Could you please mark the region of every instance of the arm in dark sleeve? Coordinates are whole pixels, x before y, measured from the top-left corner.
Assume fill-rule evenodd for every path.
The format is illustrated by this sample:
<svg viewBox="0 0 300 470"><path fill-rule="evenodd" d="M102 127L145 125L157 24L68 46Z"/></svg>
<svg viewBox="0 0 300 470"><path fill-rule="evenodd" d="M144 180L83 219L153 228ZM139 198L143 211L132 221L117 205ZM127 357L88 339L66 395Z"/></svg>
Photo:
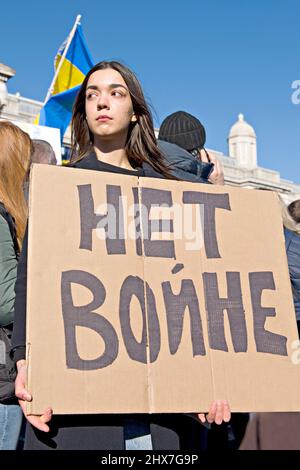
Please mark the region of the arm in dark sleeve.
<svg viewBox="0 0 300 470"><path fill-rule="evenodd" d="M15 313L14 318L14 322L12 342L12 352L15 363L16 362L21 359L25 359L26 333L26 311L27 289L27 264L28 242L28 224L27 226L23 240L22 251L18 264L16 285L15 286L16 295L14 309Z"/></svg>

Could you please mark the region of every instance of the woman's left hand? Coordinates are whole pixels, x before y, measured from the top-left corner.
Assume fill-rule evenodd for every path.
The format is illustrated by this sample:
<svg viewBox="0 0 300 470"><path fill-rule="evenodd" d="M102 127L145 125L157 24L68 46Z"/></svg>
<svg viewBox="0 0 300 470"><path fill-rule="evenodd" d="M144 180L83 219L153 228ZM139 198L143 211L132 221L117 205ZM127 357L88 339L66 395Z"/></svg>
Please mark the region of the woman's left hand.
<svg viewBox="0 0 300 470"><path fill-rule="evenodd" d="M219 425L224 421L225 422L229 422L231 418L231 413L229 405L227 401L228 400L216 400L211 403L209 410L207 414L201 413L198 414L198 417L201 422L204 423L207 421L209 423L215 423Z"/></svg>

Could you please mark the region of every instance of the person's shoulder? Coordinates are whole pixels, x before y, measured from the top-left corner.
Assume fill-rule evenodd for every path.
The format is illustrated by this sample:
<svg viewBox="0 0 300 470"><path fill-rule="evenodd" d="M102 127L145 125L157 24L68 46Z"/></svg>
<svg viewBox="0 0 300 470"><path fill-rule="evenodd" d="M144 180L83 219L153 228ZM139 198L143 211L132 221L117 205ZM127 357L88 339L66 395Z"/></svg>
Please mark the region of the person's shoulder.
<svg viewBox="0 0 300 470"><path fill-rule="evenodd" d="M167 142L161 140L157 140L158 146L168 164L170 170L173 175L181 180L203 183L209 183L208 176L212 166L211 162L203 162L195 158L191 153L175 144Z"/></svg>
<svg viewBox="0 0 300 470"><path fill-rule="evenodd" d="M0 224L3 225L8 225L9 223L10 214L9 213L6 209L3 203L1 201L0 203Z"/></svg>
<svg viewBox="0 0 300 470"><path fill-rule="evenodd" d="M0 242L1 244L6 242L11 241L11 237L9 224L7 219L0 211Z"/></svg>
<svg viewBox="0 0 300 470"><path fill-rule="evenodd" d="M66 165L64 166L67 168L84 168L86 165L85 157L79 160L74 162L70 162Z"/></svg>
<svg viewBox="0 0 300 470"><path fill-rule="evenodd" d="M4 216L5 213L7 213L6 209L3 203L0 201L0 215Z"/></svg>
<svg viewBox="0 0 300 470"><path fill-rule="evenodd" d="M288 252L297 250L297 253L299 250L299 256L300 254L300 234L285 227L284 228L284 234L286 246L286 248Z"/></svg>
<svg viewBox="0 0 300 470"><path fill-rule="evenodd" d="M145 177L166 179L166 177L160 173L155 170L154 169L151 165L145 162L144 162L142 166L142 167L144 174Z"/></svg>
<svg viewBox="0 0 300 470"><path fill-rule="evenodd" d="M298 246L300 246L300 234L297 232L291 232L292 234L291 236L292 242Z"/></svg>
<svg viewBox="0 0 300 470"><path fill-rule="evenodd" d="M195 161L194 157L186 150L182 148L175 144L168 142L160 140L157 140L157 145L160 150L164 155L166 159L171 158L169 159L175 158L186 159L191 161Z"/></svg>
<svg viewBox="0 0 300 470"><path fill-rule="evenodd" d="M293 238L298 239L300 234L297 232L286 227L284 227L284 234L286 238Z"/></svg>
<svg viewBox="0 0 300 470"><path fill-rule="evenodd" d="M0 211L0 224L1 226L5 225L9 225L8 224L6 220L2 214L1 213Z"/></svg>
<svg viewBox="0 0 300 470"><path fill-rule="evenodd" d="M91 152L91 153L83 157L79 160L78 161L70 162L65 166L71 168L88 169L97 169L97 158L94 152Z"/></svg>

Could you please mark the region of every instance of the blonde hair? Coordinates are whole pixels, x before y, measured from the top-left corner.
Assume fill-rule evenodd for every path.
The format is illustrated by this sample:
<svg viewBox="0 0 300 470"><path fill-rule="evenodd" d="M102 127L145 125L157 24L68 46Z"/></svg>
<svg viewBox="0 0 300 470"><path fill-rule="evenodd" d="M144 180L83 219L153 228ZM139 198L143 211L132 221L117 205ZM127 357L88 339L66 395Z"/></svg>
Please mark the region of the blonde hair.
<svg viewBox="0 0 300 470"><path fill-rule="evenodd" d="M27 205L23 190L23 185L26 177L29 171L32 152L32 145L30 137L19 128L10 122L6 121L0 121L0 200L4 205L6 209L15 220L17 240L21 250L27 219Z"/></svg>
<svg viewBox="0 0 300 470"><path fill-rule="evenodd" d="M278 197L281 205L282 214L282 218L284 227L296 233L300 234L300 223L297 223L290 213L288 207L285 203L280 195L278 193Z"/></svg>

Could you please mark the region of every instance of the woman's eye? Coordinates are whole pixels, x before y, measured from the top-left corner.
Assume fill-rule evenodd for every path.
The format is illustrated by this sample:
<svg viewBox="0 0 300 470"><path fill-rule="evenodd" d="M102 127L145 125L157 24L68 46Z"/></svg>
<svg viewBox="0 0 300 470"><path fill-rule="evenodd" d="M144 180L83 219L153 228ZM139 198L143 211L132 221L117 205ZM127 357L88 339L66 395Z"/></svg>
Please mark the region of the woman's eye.
<svg viewBox="0 0 300 470"><path fill-rule="evenodd" d="M96 93L88 93L86 96L87 99L90 99L96 96Z"/></svg>
<svg viewBox="0 0 300 470"><path fill-rule="evenodd" d="M121 91L115 90L114 90L112 94L114 95L112 96L117 96L118 97L123 96L123 93Z"/></svg>

